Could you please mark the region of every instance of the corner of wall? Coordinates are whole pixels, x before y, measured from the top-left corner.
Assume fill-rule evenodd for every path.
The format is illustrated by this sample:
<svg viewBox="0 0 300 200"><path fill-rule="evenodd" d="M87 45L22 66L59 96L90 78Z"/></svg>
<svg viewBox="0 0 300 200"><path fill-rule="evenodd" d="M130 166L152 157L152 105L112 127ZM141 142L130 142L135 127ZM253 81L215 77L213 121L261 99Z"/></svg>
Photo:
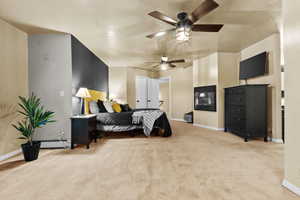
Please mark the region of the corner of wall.
<svg viewBox="0 0 300 200"><path fill-rule="evenodd" d="M14 152L15 150L20 148L21 141L16 139L19 134L10 124L15 123L21 119L17 114L17 105L19 101L18 96L28 96L28 35L24 32L15 27L8 23L0 19L0 42L2 45L0 51L0 58L6 58L1 60L0 73L0 83L2 86L1 91L2 95L0 99L0 155L11 154L8 152ZM2 87L6 85L14 87Z"/></svg>

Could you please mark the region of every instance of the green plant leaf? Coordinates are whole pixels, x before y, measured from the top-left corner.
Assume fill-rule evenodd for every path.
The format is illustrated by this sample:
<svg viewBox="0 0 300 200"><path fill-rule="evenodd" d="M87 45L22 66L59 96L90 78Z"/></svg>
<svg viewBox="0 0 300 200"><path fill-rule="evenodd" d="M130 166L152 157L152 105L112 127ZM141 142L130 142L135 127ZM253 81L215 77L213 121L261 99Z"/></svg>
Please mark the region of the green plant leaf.
<svg viewBox="0 0 300 200"><path fill-rule="evenodd" d="M32 139L32 136L36 128L39 128L46 125L46 124L55 122L57 121L53 120L54 116L54 112L48 111L46 111L44 107L41 104L41 100L36 96L33 93L27 98L19 96L20 101L19 106L22 110L17 111L24 116L24 120L21 121L16 124L18 125L12 124L14 128L20 132L22 136L19 138L24 139L28 139L31 143Z"/></svg>

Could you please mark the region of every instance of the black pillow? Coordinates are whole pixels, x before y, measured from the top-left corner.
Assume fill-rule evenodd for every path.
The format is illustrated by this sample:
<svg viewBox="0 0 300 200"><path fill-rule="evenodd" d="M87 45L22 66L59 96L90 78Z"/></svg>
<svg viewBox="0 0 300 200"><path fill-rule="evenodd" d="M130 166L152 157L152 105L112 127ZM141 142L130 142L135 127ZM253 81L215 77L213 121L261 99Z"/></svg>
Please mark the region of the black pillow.
<svg viewBox="0 0 300 200"><path fill-rule="evenodd" d="M128 104L122 104L120 105L123 113L124 112L132 111L132 110Z"/></svg>
<svg viewBox="0 0 300 200"><path fill-rule="evenodd" d="M103 103L103 101L99 100L98 99L97 104L99 108L99 113L103 113L107 112L107 111Z"/></svg>

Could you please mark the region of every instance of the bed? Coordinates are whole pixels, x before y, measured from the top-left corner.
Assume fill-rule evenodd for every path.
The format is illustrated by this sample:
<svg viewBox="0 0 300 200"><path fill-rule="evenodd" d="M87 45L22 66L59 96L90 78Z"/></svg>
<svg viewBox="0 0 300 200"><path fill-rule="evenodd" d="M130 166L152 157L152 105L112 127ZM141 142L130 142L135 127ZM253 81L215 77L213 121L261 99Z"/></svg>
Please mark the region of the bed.
<svg viewBox="0 0 300 200"><path fill-rule="evenodd" d="M134 110L125 112L113 113L107 113L109 112L101 113L96 113L97 117L97 130L100 132L118 132L116 133L130 132L140 130L142 131L144 127L143 121L137 124L133 124L133 114L137 112L146 111L151 113L158 109L136 109ZM162 133L162 137L171 137L172 133L171 127L168 119L166 113L163 112L154 122L153 129L159 129ZM85 99L85 113L90 115L89 103L92 101L97 101L98 99L104 101L106 100L106 93L101 91L89 90L91 97Z"/></svg>
<svg viewBox="0 0 300 200"><path fill-rule="evenodd" d="M103 132L126 132L138 130L143 130L143 125L141 124L133 124L132 121L132 116L135 111L136 113L136 110L132 110L134 111L115 113L98 113L97 116L97 130ZM163 134L162 136L164 137L168 137L172 135L172 131L167 117L165 113L164 113L157 119L156 119L153 127L154 129L156 128L162 130Z"/></svg>

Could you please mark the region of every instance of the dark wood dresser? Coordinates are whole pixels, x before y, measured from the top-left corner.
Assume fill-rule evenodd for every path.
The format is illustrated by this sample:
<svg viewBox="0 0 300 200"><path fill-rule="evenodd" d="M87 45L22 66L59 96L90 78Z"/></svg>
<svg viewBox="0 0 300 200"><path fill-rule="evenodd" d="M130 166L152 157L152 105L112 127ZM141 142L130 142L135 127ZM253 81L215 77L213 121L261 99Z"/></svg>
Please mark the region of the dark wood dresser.
<svg viewBox="0 0 300 200"><path fill-rule="evenodd" d="M256 138L263 137L267 143L267 91L268 85L242 85L237 87L225 88L225 132L231 132L239 136L244 138L246 143L250 138Z"/></svg>
<svg viewBox="0 0 300 200"><path fill-rule="evenodd" d="M95 137L96 131L97 122L96 119L96 115L81 115L79 116L73 116L71 119L71 146L72 150L74 148L74 144L83 144L87 146L88 149L91 142Z"/></svg>

